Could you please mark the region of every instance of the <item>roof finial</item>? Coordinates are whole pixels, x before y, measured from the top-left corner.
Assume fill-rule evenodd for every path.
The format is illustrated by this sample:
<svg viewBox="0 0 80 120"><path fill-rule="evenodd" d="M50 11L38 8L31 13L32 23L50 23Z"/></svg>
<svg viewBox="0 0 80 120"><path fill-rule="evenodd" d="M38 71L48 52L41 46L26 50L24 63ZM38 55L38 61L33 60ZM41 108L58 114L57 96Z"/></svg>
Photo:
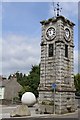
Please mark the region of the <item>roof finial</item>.
<svg viewBox="0 0 80 120"><path fill-rule="evenodd" d="M57 9L56 7L57 12L57 16L59 16L62 8L61 9L58 1L57 5Z"/></svg>
<svg viewBox="0 0 80 120"><path fill-rule="evenodd" d="M61 9L58 1L57 6L58 7L54 7L55 5L54 6L54 2L53 2L54 14L56 13L55 17L56 16L59 16L62 9L62 7Z"/></svg>

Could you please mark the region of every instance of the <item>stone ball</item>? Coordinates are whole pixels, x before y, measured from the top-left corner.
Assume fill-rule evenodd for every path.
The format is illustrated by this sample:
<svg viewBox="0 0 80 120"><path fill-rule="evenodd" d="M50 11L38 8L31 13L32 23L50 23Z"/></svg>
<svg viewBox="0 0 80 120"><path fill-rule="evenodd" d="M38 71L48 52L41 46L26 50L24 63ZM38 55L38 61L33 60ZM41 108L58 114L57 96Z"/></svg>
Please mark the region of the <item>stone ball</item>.
<svg viewBox="0 0 80 120"><path fill-rule="evenodd" d="M35 95L31 92L25 92L22 96L21 101L22 103L27 105L28 106L32 106L36 103L36 99Z"/></svg>

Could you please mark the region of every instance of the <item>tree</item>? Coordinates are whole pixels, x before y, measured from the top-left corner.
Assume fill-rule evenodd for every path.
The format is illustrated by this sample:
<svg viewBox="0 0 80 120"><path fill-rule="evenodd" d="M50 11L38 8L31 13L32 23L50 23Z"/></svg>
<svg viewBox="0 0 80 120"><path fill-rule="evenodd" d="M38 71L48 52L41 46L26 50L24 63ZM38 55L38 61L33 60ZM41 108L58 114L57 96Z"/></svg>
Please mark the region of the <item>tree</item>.
<svg viewBox="0 0 80 120"><path fill-rule="evenodd" d="M39 94L37 88L38 90L38 88L40 81L40 65L34 65L33 67L32 65L31 71L30 71L28 76L25 76L25 73L24 75L21 73L16 72L18 73L16 73L17 79L17 81L21 84L23 88L22 89L19 93L19 97L21 98L22 94L25 92L30 92L34 93L37 98Z"/></svg>
<svg viewBox="0 0 80 120"><path fill-rule="evenodd" d="M80 74L79 73L75 75L74 76L74 82L76 90L76 91L80 92Z"/></svg>

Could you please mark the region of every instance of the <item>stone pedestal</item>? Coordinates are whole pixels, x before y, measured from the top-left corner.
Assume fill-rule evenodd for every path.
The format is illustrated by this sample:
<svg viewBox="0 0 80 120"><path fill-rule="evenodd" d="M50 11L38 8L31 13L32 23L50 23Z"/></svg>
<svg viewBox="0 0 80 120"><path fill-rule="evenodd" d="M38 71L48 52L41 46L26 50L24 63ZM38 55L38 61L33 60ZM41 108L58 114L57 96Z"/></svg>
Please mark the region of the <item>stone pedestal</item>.
<svg viewBox="0 0 80 120"><path fill-rule="evenodd" d="M11 113L10 116L13 117L19 117L26 116L30 116L31 114L27 105L21 105L17 106Z"/></svg>

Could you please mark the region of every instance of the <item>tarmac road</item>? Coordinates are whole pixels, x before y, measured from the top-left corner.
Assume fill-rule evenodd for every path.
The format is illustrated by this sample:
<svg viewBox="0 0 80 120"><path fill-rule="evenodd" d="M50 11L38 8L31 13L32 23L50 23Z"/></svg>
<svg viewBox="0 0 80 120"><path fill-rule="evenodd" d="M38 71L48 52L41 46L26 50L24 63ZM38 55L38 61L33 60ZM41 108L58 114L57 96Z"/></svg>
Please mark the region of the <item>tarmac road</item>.
<svg viewBox="0 0 80 120"><path fill-rule="evenodd" d="M3 116L3 119L0 120L64 120L64 119L70 119L70 120L78 120L79 117L80 109L77 110L76 112L73 113L64 114L64 115L54 115L54 114L52 114L50 115L50 114L39 115L38 113L37 115L32 115L32 116L25 116L25 117L14 117L14 118L10 118L10 116L8 116L8 113L5 114L5 116ZM5 111L6 111L6 108ZM10 108L11 109L11 108ZM9 110L9 109L8 109ZM7 116L6 116L7 115Z"/></svg>
<svg viewBox="0 0 80 120"><path fill-rule="evenodd" d="M33 117L35 118L5 118L0 120L80 120L79 118L37 118Z"/></svg>
<svg viewBox="0 0 80 120"><path fill-rule="evenodd" d="M13 109L15 109L16 106L5 106L3 107L2 108L2 114L0 114L0 118L3 118L0 120L79 120L80 116L80 108L78 108L78 110L76 112L72 113L70 113L62 115L57 115L51 114L53 115L47 114L42 115L36 114L33 113L32 115L33 116L28 117L30 116L24 117L18 117L10 118L10 114ZM80 100L79 98L78 105L79 107L80 105ZM30 112L32 109L32 113L33 112L33 109L35 108L31 108Z"/></svg>

